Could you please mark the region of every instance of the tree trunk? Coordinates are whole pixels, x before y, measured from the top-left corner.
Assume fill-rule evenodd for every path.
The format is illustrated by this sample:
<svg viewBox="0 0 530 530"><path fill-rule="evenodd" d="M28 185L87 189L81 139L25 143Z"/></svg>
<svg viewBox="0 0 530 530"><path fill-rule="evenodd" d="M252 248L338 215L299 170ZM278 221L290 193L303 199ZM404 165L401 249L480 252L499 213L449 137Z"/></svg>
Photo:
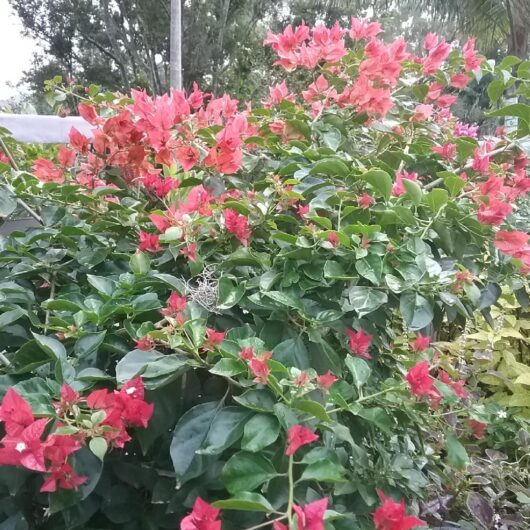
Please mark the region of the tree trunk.
<svg viewBox="0 0 530 530"><path fill-rule="evenodd" d="M182 89L182 34L181 36L182 19L181 0L171 0L171 13L170 36L170 87L178 90Z"/></svg>
<svg viewBox="0 0 530 530"><path fill-rule="evenodd" d="M510 32L508 46L508 54L517 56L522 59L526 59L528 54L529 45L530 25L529 21L530 13L530 4L529 0L506 0L506 5L510 26Z"/></svg>

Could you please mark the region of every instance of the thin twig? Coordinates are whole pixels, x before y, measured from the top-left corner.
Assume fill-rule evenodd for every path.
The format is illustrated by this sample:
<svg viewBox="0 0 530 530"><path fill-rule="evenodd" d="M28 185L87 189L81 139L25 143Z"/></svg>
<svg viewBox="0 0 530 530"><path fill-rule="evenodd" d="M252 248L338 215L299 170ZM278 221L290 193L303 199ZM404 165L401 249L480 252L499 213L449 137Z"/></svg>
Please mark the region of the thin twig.
<svg viewBox="0 0 530 530"><path fill-rule="evenodd" d="M287 516L285 515L278 518L250 527L245 530L256 530L267 526L283 520L287 518Z"/></svg>
<svg viewBox="0 0 530 530"><path fill-rule="evenodd" d="M15 199L19 205L32 217L41 224L43 224L43 220L26 202L19 198ZM19 171L18 165L16 163L12 155L4 141L0 136L0 146L4 152L8 159L11 165L15 171Z"/></svg>
<svg viewBox="0 0 530 530"><path fill-rule="evenodd" d="M6 350L2 350L4 351L0 352L0 362L1 362L7 367L8 367L12 364L11 363L8 358L4 355L6 352Z"/></svg>
<svg viewBox="0 0 530 530"><path fill-rule="evenodd" d="M47 302L52 301L53 301L55 296L56 282L56 277L54 273L51 275L50 284L50 296ZM45 322L44 331L47 332L49 324L50 313L50 309L46 309L45 318Z"/></svg>

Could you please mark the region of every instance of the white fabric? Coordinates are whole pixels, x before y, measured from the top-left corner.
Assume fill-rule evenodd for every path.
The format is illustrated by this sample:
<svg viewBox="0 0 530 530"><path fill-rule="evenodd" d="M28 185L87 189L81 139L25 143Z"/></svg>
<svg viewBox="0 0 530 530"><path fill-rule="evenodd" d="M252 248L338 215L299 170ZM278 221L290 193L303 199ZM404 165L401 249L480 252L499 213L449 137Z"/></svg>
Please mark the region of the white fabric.
<svg viewBox="0 0 530 530"><path fill-rule="evenodd" d="M86 136L92 138L92 126L81 117L65 117L38 115L12 114L0 113L0 127L7 129L11 134L14 139L23 143L68 143L68 136L71 129L73 127Z"/></svg>

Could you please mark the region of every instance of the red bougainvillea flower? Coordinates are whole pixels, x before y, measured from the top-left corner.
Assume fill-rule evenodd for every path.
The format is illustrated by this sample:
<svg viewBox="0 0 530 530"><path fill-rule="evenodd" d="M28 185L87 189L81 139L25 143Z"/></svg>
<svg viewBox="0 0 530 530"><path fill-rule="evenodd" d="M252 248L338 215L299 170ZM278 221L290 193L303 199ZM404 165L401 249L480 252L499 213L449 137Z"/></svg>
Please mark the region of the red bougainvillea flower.
<svg viewBox="0 0 530 530"><path fill-rule="evenodd" d="M209 504L200 497L197 497L196 499L191 513L182 519L180 526L180 530L221 530L221 522L218 518L220 513L220 509L215 508Z"/></svg>
<svg viewBox="0 0 530 530"><path fill-rule="evenodd" d="M285 452L286 456L291 456L301 447L309 444L319 439L318 435L308 428L301 425L294 425L288 429L287 436L287 441L288 443Z"/></svg>
<svg viewBox="0 0 530 530"><path fill-rule="evenodd" d="M29 425L20 433L16 435L5 435L1 442L3 446L0 449L0 465L7 465L22 466L30 470L43 472L46 470L44 458L44 446L41 438L48 421L45 417L34 421Z"/></svg>
<svg viewBox="0 0 530 530"><path fill-rule="evenodd" d="M245 246L247 246L251 233L248 223L248 219L244 216L239 214L235 211L230 209L228 209L223 212L225 224L227 230L235 235L241 242Z"/></svg>
<svg viewBox="0 0 530 530"><path fill-rule="evenodd" d="M349 347L352 353L364 359L368 360L372 358L368 351L370 345L373 337L362 330L355 332L347 327L343 329L349 338Z"/></svg>
<svg viewBox="0 0 530 530"><path fill-rule="evenodd" d="M303 508L294 504L293 508L297 516L297 530L324 530L324 516L328 503L328 497L306 504Z"/></svg>
<svg viewBox="0 0 530 530"><path fill-rule="evenodd" d="M483 439L487 428L487 424L473 419L469 419L468 424L472 431L473 436L477 439Z"/></svg>
<svg viewBox="0 0 530 530"><path fill-rule="evenodd" d="M439 370L437 375L438 380L449 386L457 397L464 399L468 397L468 391L464 388L465 384L465 380L460 380L456 381L451 378L448 373L443 370Z"/></svg>
<svg viewBox="0 0 530 530"><path fill-rule="evenodd" d="M65 383L61 387L60 395L61 397L60 403L63 410L69 410L73 405L78 403L81 399L80 395L69 385Z"/></svg>
<svg viewBox="0 0 530 530"><path fill-rule="evenodd" d="M446 160L451 160L455 158L457 153L456 147L457 148L456 144L450 143L441 146L433 146L432 149L433 152L440 154L441 157Z"/></svg>
<svg viewBox="0 0 530 530"><path fill-rule="evenodd" d="M427 526L427 523L415 517L406 515L406 508L403 500L399 503L395 502L392 498L386 498L382 491L376 490L383 504L375 510L373 514L373 519L376 530L408 530L420 526Z"/></svg>
<svg viewBox="0 0 530 530"><path fill-rule="evenodd" d="M49 182L64 183L64 175L62 169L57 169L52 161L41 158L35 160L32 168L35 175L40 180L44 182Z"/></svg>
<svg viewBox="0 0 530 530"><path fill-rule="evenodd" d="M338 247L340 243L340 240L338 236L335 232L330 232L327 237L327 239L331 244L334 248Z"/></svg>
<svg viewBox="0 0 530 530"><path fill-rule="evenodd" d="M305 216L309 213L310 209L309 205L306 205L301 204L297 205L297 212L299 216L303 218Z"/></svg>
<svg viewBox="0 0 530 530"><path fill-rule="evenodd" d="M89 479L84 476L77 475L71 465L66 462L60 465L54 466L48 470L50 474L41 487L39 492L47 492L49 493L57 491L57 489L74 489L83 484Z"/></svg>
<svg viewBox="0 0 530 530"><path fill-rule="evenodd" d="M321 388L324 393L328 392L330 387L339 379L336 377L328 370L325 374L319 375L316 378L318 384Z"/></svg>
<svg viewBox="0 0 530 530"><path fill-rule="evenodd" d="M264 384L266 383L271 371L268 365L268 362L272 356L272 352L265 352L259 357L253 357L249 362L249 367L252 373L255 377L254 382Z"/></svg>
<svg viewBox="0 0 530 530"><path fill-rule="evenodd" d="M294 379L294 384L299 387L303 387L309 383L310 381L310 377L308 373L304 371L301 371Z"/></svg>
<svg viewBox="0 0 530 530"><path fill-rule="evenodd" d="M411 392L418 397L428 397L437 398L439 397L439 393L434 386L434 379L429 374L429 365L427 361L422 361L411 368L406 375L406 379L409 384Z"/></svg>
<svg viewBox="0 0 530 530"><path fill-rule="evenodd" d="M23 398L11 387L9 387L5 394L1 404L0 405L0 421L4 422L4 427L7 434L11 436L16 436L21 434L27 426L33 423L34 419L32 411L27 401Z"/></svg>
<svg viewBox="0 0 530 530"><path fill-rule="evenodd" d="M357 203L360 208L364 209L368 209L375 202L372 196L366 193L365 193L357 199Z"/></svg>
<svg viewBox="0 0 530 530"><path fill-rule="evenodd" d="M149 336L145 336L135 341L135 348L140 350L147 351L151 350L155 347L155 343L153 339Z"/></svg>
<svg viewBox="0 0 530 530"><path fill-rule="evenodd" d="M93 105L78 103L78 109L79 115L86 121L92 125L96 125L99 123L100 119Z"/></svg>
<svg viewBox="0 0 530 530"><path fill-rule="evenodd" d="M175 316L185 310L187 305L187 300L186 296L181 296L178 292L174 291L170 295L168 299L166 307L160 310L161 314L165 316Z"/></svg>
<svg viewBox="0 0 530 530"><path fill-rule="evenodd" d="M429 336L425 336L419 333L418 333L414 341L412 341L411 346L412 350L416 352L423 352L429 347L431 339Z"/></svg>
<svg viewBox="0 0 530 530"><path fill-rule="evenodd" d="M511 231L499 230L495 236L494 244L497 249L508 255L513 255L528 246L528 241L530 237L527 233L519 231Z"/></svg>
<svg viewBox="0 0 530 530"><path fill-rule="evenodd" d="M159 252L163 250L159 242L159 236L155 234L151 234L140 230L139 237L139 241L138 250L143 251L155 252Z"/></svg>
<svg viewBox="0 0 530 530"><path fill-rule="evenodd" d="M222 343L227 332L219 332L210 328L206 328L206 339L203 345L203 349L207 351L214 351L215 347Z"/></svg>

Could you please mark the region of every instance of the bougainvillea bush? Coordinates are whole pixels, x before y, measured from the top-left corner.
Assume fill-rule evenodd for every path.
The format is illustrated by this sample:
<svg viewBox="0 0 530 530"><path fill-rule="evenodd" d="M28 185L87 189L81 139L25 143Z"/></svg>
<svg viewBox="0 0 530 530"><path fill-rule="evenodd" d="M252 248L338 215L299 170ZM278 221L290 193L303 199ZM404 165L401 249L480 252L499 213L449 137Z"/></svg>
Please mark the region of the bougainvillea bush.
<svg viewBox="0 0 530 530"><path fill-rule="evenodd" d="M292 26L264 41L277 54L279 67L313 79L301 94L291 93L287 81L275 86L261 108L194 90L153 97L135 90L131 95L101 94L92 86L79 99L79 113L94 126L92 140L72 129L69 146L60 148L55 159L36 158L32 172L5 173L10 187L1 198L4 215L22 200L36 210L42 225L1 239L0 257L1 432L0 449L0 515L3 528L31 529L332 530L407 530L428 525L434 528L527 528L529 490L512 488L497 505L484 494L469 462L510 437L510 458L520 463L527 426L523 417L512 421L495 401L481 401L481 387L461 377L456 363L436 346L456 339L478 311L492 324L491 309L505 288L526 301L525 276L530 266L530 237L510 224L518 199L530 189L526 157L521 147L530 124L529 108L522 104L496 110L493 115L517 115L518 130L479 140L476 127L453 119L450 106L480 71L482 62L471 39L459 49L430 33L416 55L402 39L389 43L379 38L380 25L352 19L351 28ZM503 87L524 88L530 65L511 60L503 72L484 62L482 70L498 76ZM79 91L77 86L52 86L60 99Z"/></svg>

